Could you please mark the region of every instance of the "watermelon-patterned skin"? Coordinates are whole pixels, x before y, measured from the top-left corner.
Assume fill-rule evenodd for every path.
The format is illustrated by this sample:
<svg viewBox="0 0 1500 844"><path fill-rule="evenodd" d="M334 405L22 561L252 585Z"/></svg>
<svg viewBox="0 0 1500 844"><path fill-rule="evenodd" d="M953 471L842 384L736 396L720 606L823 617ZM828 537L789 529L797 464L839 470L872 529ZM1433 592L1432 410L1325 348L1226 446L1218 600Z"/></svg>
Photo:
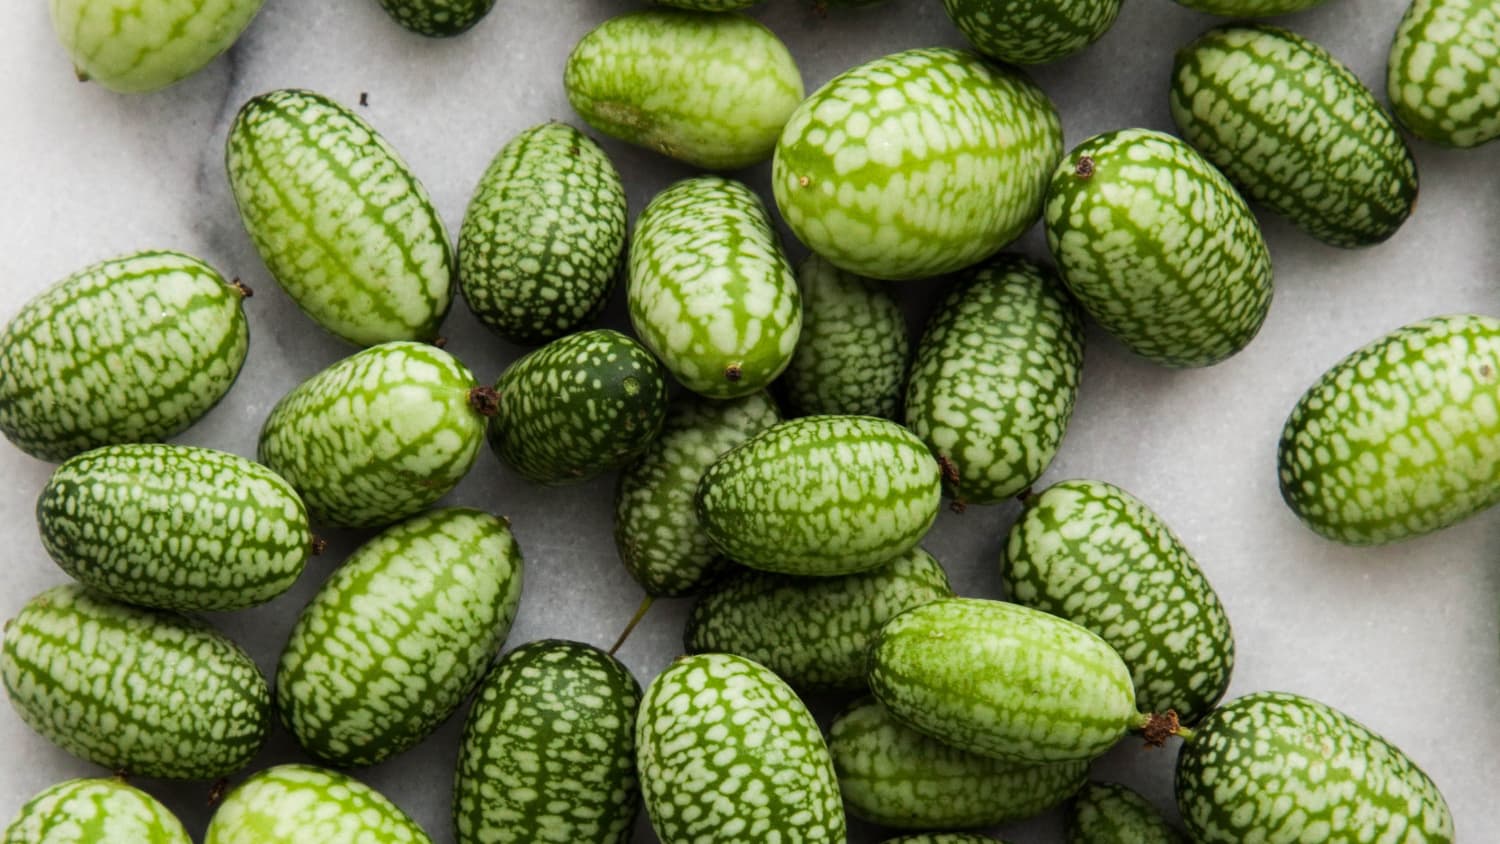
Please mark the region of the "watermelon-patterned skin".
<svg viewBox="0 0 1500 844"><path fill-rule="evenodd" d="M571 641L543 640L526 644L505 656L484 680L465 726L455 787L454 816L459 844L528 844L535 841L620 843L629 842L638 810L639 787L635 769L635 727L642 689L626 666L594 646Z"/></svg>
<svg viewBox="0 0 1500 844"><path fill-rule="evenodd" d="M1223 17L1240 18L1256 18L1282 15L1303 10L1322 4L1328 0L1177 0L1178 3L1192 9Z"/></svg>
<svg viewBox="0 0 1500 844"><path fill-rule="evenodd" d="M450 508L431 511L384 531L359 548L323 585L301 614L280 657L276 679L276 700L282 722L312 757L340 768L375 764L415 745L456 711L481 679L508 633L519 603L523 578L521 553L505 521L477 510Z"/></svg>
<svg viewBox="0 0 1500 844"><path fill-rule="evenodd" d="M1111 783L1089 782L1071 801L1067 810L1068 844L1189 844L1184 836L1169 824L1147 800L1125 786Z"/></svg>
<svg viewBox="0 0 1500 844"><path fill-rule="evenodd" d="M1361 80L1322 47L1286 30L1262 24L1212 29L1176 52L1170 96L1171 113L1184 138L1225 174L1249 199L1260 202L1318 239L1337 247L1361 247L1388 240L1412 212L1418 193L1417 164L1394 122Z"/></svg>
<svg viewBox="0 0 1500 844"><path fill-rule="evenodd" d="M433 844L429 836L395 804L371 787L343 773L309 765L289 764L265 769L248 778L224 797L207 828L204 844L390 844Z"/></svg>
<svg viewBox="0 0 1500 844"><path fill-rule="evenodd" d="M1010 600L1068 619L1098 634L1131 668L1138 707L1147 712L1175 711L1183 723L1194 723L1210 710L1227 691L1234 660L1234 637L1222 603L1193 558L1170 528L1145 504L1118 486L1094 480L1067 480L1027 499L1023 514L1011 529L999 569Z"/></svg>
<svg viewBox="0 0 1500 844"><path fill-rule="evenodd" d="M468 207L458 239L459 287L471 311L489 328L512 342L531 345L549 342L591 321L602 308L622 263L628 207L620 174L600 147L576 128L551 121L523 131L504 146L489 165Z"/></svg>
<svg viewBox="0 0 1500 844"><path fill-rule="evenodd" d="M77 75L118 93L143 93L158 90L191 76L233 45L261 8L265 0L49 0L54 31L72 59Z"/></svg>
<svg viewBox="0 0 1500 844"><path fill-rule="evenodd" d="M799 691L857 691L865 686L865 660L869 645L886 621L907 608L954 594L945 572L936 559L919 547L878 568L857 574L822 578L797 577L742 569L710 588L694 605L683 636L688 653L720 652L737 654L766 666Z"/></svg>
<svg viewBox="0 0 1500 844"><path fill-rule="evenodd" d="M1401 327L1352 353L1325 372L1300 398L1283 428L1277 459L1282 498L1308 527L1327 538L1350 545L1384 544L1428 533L1456 523L1500 501L1500 416L1494 388L1500 377L1500 320L1484 315L1460 314L1426 319Z"/></svg>
<svg viewBox="0 0 1500 844"><path fill-rule="evenodd" d="M1378 841L1405 844L1451 844L1455 839L1453 816L1436 785L1406 754L1363 725L1334 708L1299 695L1261 691L1238 699L1214 711L1193 733L1178 756L1175 787L1178 806L1192 839L1199 844L1239 844L1252 841L1316 841L1328 844L1352 844Z"/></svg>
<svg viewBox="0 0 1500 844"><path fill-rule="evenodd" d="M1387 93L1397 119L1414 134L1431 142L1462 148L1478 146L1500 136L1500 49L1500 8L1488 0L1412 0L1398 27L1387 61Z"/></svg>
<svg viewBox="0 0 1500 844"><path fill-rule="evenodd" d="M923 333L908 382L905 405L905 425L926 443L944 469L945 491L960 503L988 504L1010 498L1033 484L1050 464L1060 446L1073 411L1083 366L1084 338L1081 314L1052 271L1012 255L998 258L956 285L937 306Z"/></svg>
<svg viewBox="0 0 1500 844"><path fill-rule="evenodd" d="M430 37L451 37L464 33L473 27L489 13L495 4L495 0L380 0L381 7L401 26L415 33Z"/></svg>
<svg viewBox="0 0 1500 844"><path fill-rule="evenodd" d="M760 198L741 182L714 176L702 176L678 182L656 195L639 217L631 239L627 288L628 307L635 332L685 387L713 399L735 398L762 389L784 370L793 356L802 325L802 303L793 272Z"/></svg>
<svg viewBox="0 0 1500 844"><path fill-rule="evenodd" d="M776 148L771 179L775 200L788 225L803 243L838 267L870 278L898 280L936 276L979 262L1016 238L1039 217L1048 179L1063 151L1059 114L1040 89L1018 72L989 65L974 54L945 48L907 50L868 62L837 76L802 103L788 121Z"/></svg>
<svg viewBox="0 0 1500 844"><path fill-rule="evenodd" d="M620 558L630 574L652 597L678 597L696 592L722 567L724 559L698 523L694 498L701 477L708 467L726 452L782 420L773 400L763 391L736 399L715 402L687 392L670 402L662 432L640 458L620 472L615 493L614 539Z"/></svg>
<svg viewBox="0 0 1500 844"><path fill-rule="evenodd" d="M1002 0L944 0L945 9L954 24L980 53L1003 62L1025 65L1049 63L1081 51L1104 35L1113 24L1121 8L1121 0L1025 0L1019 3Z"/></svg>
<svg viewBox="0 0 1500 844"><path fill-rule="evenodd" d="M455 487L472 466L484 437L485 416L494 414L494 391L478 387L472 374L453 356L437 348L413 342L394 342L366 349L334 364L303 382L276 404L260 432L259 460L287 479L303 498L313 521L340 527L373 527L386 525L421 511Z"/></svg>
<svg viewBox="0 0 1500 844"><path fill-rule="evenodd" d="M1095 136L1075 148L1056 168L1047 196L1045 219L1047 241L1065 283L1084 308L1098 323L1135 353L1171 367L1205 367L1235 354L1252 340L1264 320L1272 295L1272 269L1266 246L1253 213L1225 177L1188 144L1160 132L1128 128Z"/></svg>
<svg viewBox="0 0 1500 844"><path fill-rule="evenodd" d="M118 779L86 778L69 780L45 789L26 803L0 837L0 844L192 844L192 840L178 819L164 806L148 794Z"/></svg>
<svg viewBox="0 0 1500 844"><path fill-rule="evenodd" d="M182 431L214 407L232 386L244 362L250 337L242 306L245 290L226 283L216 270L197 259L177 252L143 251L96 263L69 276L28 302L0 334L0 430L17 448L41 460L59 462L91 448L120 443L164 440Z"/></svg>
<svg viewBox="0 0 1500 844"><path fill-rule="evenodd" d="M941 829L987 827L1036 815L1066 800L1084 783L1089 765L1087 759L1038 764L1013 763L978 755L931 738L902 724L877 701L864 698L839 715L830 726L829 747L848 811L856 817L894 829Z"/></svg>
<svg viewBox="0 0 1500 844"><path fill-rule="evenodd" d="M818 725L796 694L771 671L750 660L728 654L705 654L678 658L650 684L643 698L636 728L637 768L650 820L663 844L710 844L752 841L779 841L785 844L846 841L845 818L831 759Z"/></svg>
<svg viewBox="0 0 1500 844"><path fill-rule="evenodd" d="M648 447L660 432L667 408L667 383L658 361L636 341L614 330L598 329L565 336L517 360L502 373L494 388L499 395L499 411L488 421L487 438L491 449L525 480L541 484L563 484L585 480L627 464Z"/></svg>
<svg viewBox="0 0 1500 844"><path fill-rule="evenodd" d="M800 73L784 42L758 21L735 12L715 12L674 9L651 9L627 13L606 21L582 38L568 57L563 84L572 107L591 126L605 134L707 170L737 170L768 159L784 124L805 95Z"/></svg>
<svg viewBox="0 0 1500 844"><path fill-rule="evenodd" d="M241 108L228 135L226 162L230 185L245 227L270 272L303 312L331 333L355 345L370 346L394 340L434 340L451 304L456 264L447 231L426 190L399 155L366 120L326 96L307 90L283 89L256 96Z"/></svg>
<svg viewBox="0 0 1500 844"><path fill-rule="evenodd" d="M115 602L74 583L50 589L32 598L6 626L0 668L11 703L27 725L69 753L118 773L172 779L211 779L231 774L248 764L261 747L270 729L270 693L265 679L245 651L203 623L172 612L149 610Z"/></svg>
<svg viewBox="0 0 1500 844"><path fill-rule="evenodd" d="M921 441L905 429L888 420L855 416L812 416L789 421L763 431L714 462L700 480L696 501L699 521L712 542L733 561L766 571L807 576L833 576L874 569L915 547L934 522L941 502L940 470Z"/></svg>

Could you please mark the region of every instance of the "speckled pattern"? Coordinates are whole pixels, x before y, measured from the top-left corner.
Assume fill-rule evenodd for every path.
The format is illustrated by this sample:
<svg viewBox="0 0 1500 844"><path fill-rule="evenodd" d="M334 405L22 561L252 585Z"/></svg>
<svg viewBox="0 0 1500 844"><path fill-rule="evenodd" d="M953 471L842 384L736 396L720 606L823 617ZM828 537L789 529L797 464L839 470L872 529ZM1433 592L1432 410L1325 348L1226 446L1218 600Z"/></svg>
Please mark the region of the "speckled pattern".
<svg viewBox="0 0 1500 844"><path fill-rule="evenodd" d="M1048 191L1045 219L1047 241L1066 284L1090 315L1131 350L1160 364L1177 367L1209 366L1235 354L1252 340L1265 318L1273 294L1271 261L1254 215L1224 176L1191 147L1174 137L1150 130L1127 129L1096 136L1079 145L1057 168Z"/></svg>
<svg viewBox="0 0 1500 844"><path fill-rule="evenodd" d="M1052 271L1008 254L995 260L953 288L933 311L919 344L906 392L905 424L926 443L943 466L946 491L959 502L982 504L995 503L1029 488L1049 466L1063 440L1076 400L1083 362L1084 340L1082 317Z"/></svg>
<svg viewBox="0 0 1500 844"><path fill-rule="evenodd" d="M276 700L282 721L310 756L341 768L374 764L414 746L449 717L477 685L508 633L517 610L523 582L521 553L506 523L478 510L451 508L431 511L386 530L362 546L332 574L301 614L280 657L276 678Z"/></svg>
<svg viewBox="0 0 1500 844"><path fill-rule="evenodd" d="M1412 133L1432 142L1458 147L1474 147L1500 136L1500 34L1500 8L1490 0L1414 0L1402 19L1389 54L1387 68L1387 93L1397 117Z"/></svg>
<svg viewBox="0 0 1500 844"><path fill-rule="evenodd" d="M338 772L307 765L281 765L258 772L226 795L210 822L203 844L401 844L433 844L428 835L394 803L362 782Z"/></svg>
<svg viewBox="0 0 1500 844"><path fill-rule="evenodd" d="M1176 0L1183 6L1223 17L1242 18L1251 18L1266 17L1287 14L1319 5L1327 0Z"/></svg>
<svg viewBox="0 0 1500 844"><path fill-rule="evenodd" d="M1434 317L1404 326L1350 354L1321 376L1296 403L1283 429L1278 455L1278 471L1283 499L1306 525L1325 537L1351 545L1382 544L1421 535L1455 523L1500 501L1500 406L1496 405L1500 379L1500 319L1471 314Z"/></svg>
<svg viewBox="0 0 1500 844"><path fill-rule="evenodd" d="M846 841L845 817L831 760L819 727L797 695L768 669L744 658L722 654L681 657L659 675L646 690L637 722L637 767L650 820L663 844L710 844L752 841L776 844Z"/></svg>
<svg viewBox="0 0 1500 844"><path fill-rule="evenodd" d="M1406 755L1361 724L1327 705L1291 693L1261 692L1242 697L1216 710L1196 731L1179 755L1176 777L1177 804L1190 833L1198 844L1272 844L1276 842L1315 842L1325 844L1450 844L1455 840L1453 818L1435 784Z"/></svg>
<svg viewBox="0 0 1500 844"><path fill-rule="evenodd" d="M175 613L142 609L108 600L76 584L55 587L34 597L6 627L0 669L13 708L31 728L69 753L113 771L171 779L214 779L245 767L259 750L270 729L270 694L265 680L250 657L232 641L200 622Z"/></svg>
<svg viewBox="0 0 1500 844"><path fill-rule="evenodd" d="M165 439L179 433L209 411L230 390L245 360L249 341L241 294L205 263L179 252L143 251L108 260L81 269L28 302L0 334L0 431L18 448L39 459L56 462L102 445Z"/></svg>
<svg viewBox="0 0 1500 844"><path fill-rule="evenodd" d="M810 96L791 117L777 145L771 178L775 199L789 227L804 244L840 268L876 279L908 279L934 276L968 266L998 251L1038 219L1049 174L1063 153L1059 116L1042 91L1018 72L991 66L972 54L944 47L903 51L860 65L838 76Z"/></svg>
<svg viewBox="0 0 1500 844"><path fill-rule="evenodd" d="M1018 3L1007 0L944 0L945 7L954 24L978 51L1000 61L1026 65L1052 62L1079 52L1102 36L1113 24L1120 10L1121 0L1024 0Z"/></svg>
<svg viewBox="0 0 1500 844"><path fill-rule="evenodd" d="M1166 821L1158 810L1137 793L1124 786L1111 783L1089 782L1071 802L1067 810L1068 844L1188 844L1186 838Z"/></svg>
<svg viewBox="0 0 1500 844"><path fill-rule="evenodd" d="M192 75L233 44L258 12L265 0L50 0L51 17L59 40L71 56L78 74L111 90L123 93L141 93L157 90Z"/></svg>
<svg viewBox="0 0 1500 844"><path fill-rule="evenodd" d="M897 829L914 829L986 827L1036 815L1070 797L1083 783L1090 763L1086 760L1033 764L1007 762L970 753L917 732L896 720L879 702L866 698L836 717L829 731L829 747L849 813L871 822Z"/></svg>
<svg viewBox="0 0 1500 844"><path fill-rule="evenodd" d="M364 119L328 97L311 91L286 89L260 95L243 106L229 131L226 162L230 185L243 222L267 268L303 312L328 331L355 345L368 346L395 340L433 340L450 306L456 268L448 233L427 192L395 150Z"/></svg>
<svg viewBox="0 0 1500 844"><path fill-rule="evenodd" d="M164 806L148 794L117 779L91 778L69 780L47 788L26 803L0 837L2 844L192 844L192 840L177 818Z"/></svg>
<svg viewBox="0 0 1500 844"><path fill-rule="evenodd" d="M627 667L594 646L571 641L545 640L526 644L507 655L486 678L466 722L455 788L454 816L460 844L530 844L534 842L620 844L630 841L640 797L635 768L635 725L642 691Z"/></svg>
<svg viewBox="0 0 1500 844"><path fill-rule="evenodd" d="M461 34L474 26L487 15L495 4L495 0L380 0L381 6L400 25L414 32L431 37L449 37Z"/></svg>

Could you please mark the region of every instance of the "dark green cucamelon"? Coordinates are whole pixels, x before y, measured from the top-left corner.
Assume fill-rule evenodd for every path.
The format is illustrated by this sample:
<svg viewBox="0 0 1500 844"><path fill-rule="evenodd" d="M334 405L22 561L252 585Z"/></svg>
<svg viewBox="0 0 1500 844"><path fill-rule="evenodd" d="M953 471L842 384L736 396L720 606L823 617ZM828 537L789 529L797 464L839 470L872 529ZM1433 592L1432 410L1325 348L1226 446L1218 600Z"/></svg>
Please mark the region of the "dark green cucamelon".
<svg viewBox="0 0 1500 844"><path fill-rule="evenodd" d="M248 349L248 329L241 303L249 290L226 283L220 274L200 260L177 252L145 251L103 261L70 275L27 303L0 334L0 431L18 448L37 459L58 462L89 449L119 443L163 440L181 432L210 410L226 394L238 376Z"/></svg>
<svg viewBox="0 0 1500 844"><path fill-rule="evenodd" d="M246 765L260 749L270 729L270 693L265 679L246 652L207 625L176 613L134 607L107 599L78 584L52 588L32 598L6 626L0 668L12 705L30 727L67 752L116 772L171 779L211 779L231 774Z"/></svg>
<svg viewBox="0 0 1500 844"><path fill-rule="evenodd" d="M1020 3L1001 0L943 0L949 18L979 52L1003 62L1027 65L1052 62L1081 51L1104 35L1113 24L1120 10L1122 0L1024 0Z"/></svg>
<svg viewBox="0 0 1500 844"><path fill-rule="evenodd" d="M143 93L161 89L192 75L231 47L262 7L262 0L53 0L49 4L55 33L72 58L77 76L119 93Z"/></svg>
<svg viewBox="0 0 1500 844"><path fill-rule="evenodd" d="M1196 10L1223 17L1242 18L1255 18L1281 15L1303 10L1322 4L1327 0L1176 0L1179 4Z"/></svg>
<svg viewBox="0 0 1500 844"><path fill-rule="evenodd" d="M343 773L309 765L285 764L259 771L228 793L218 807L207 829L204 844L370 844L433 844L428 835L395 804L371 787Z"/></svg>
<svg viewBox="0 0 1500 844"><path fill-rule="evenodd" d="M431 37L452 37L463 33L472 28L489 13L496 0L380 0L381 7L401 26L418 34Z"/></svg>
<svg viewBox="0 0 1500 844"><path fill-rule="evenodd" d="M629 842L638 810L639 790L635 769L635 726L642 690L625 665L589 644L546 639L521 646L504 657L485 678L465 726L455 788L454 814L459 844L526 844L537 841L576 842Z"/></svg>
<svg viewBox="0 0 1500 844"><path fill-rule="evenodd" d="M1067 810L1068 844L1188 844L1183 835L1167 823L1155 807L1137 793L1124 786L1111 783L1089 782L1071 801Z"/></svg>
<svg viewBox="0 0 1500 844"><path fill-rule="evenodd" d="M1415 135L1435 143L1462 148L1478 146L1500 136L1500 49L1500 8L1488 0L1413 0L1398 26L1387 60L1387 93L1397 118Z"/></svg>
<svg viewBox="0 0 1500 844"><path fill-rule="evenodd" d="M374 764L414 746L451 715L476 686L507 635L516 612L522 585L522 556L506 523L478 510L453 508L430 511L386 530L359 548L325 583L301 614L277 665L276 700L282 721L310 756L341 767Z"/></svg>
<svg viewBox="0 0 1500 844"><path fill-rule="evenodd" d="M69 780L47 788L28 801L0 836L2 844L192 844L192 840L178 819L162 804L145 792L131 786L120 779L87 778Z"/></svg>

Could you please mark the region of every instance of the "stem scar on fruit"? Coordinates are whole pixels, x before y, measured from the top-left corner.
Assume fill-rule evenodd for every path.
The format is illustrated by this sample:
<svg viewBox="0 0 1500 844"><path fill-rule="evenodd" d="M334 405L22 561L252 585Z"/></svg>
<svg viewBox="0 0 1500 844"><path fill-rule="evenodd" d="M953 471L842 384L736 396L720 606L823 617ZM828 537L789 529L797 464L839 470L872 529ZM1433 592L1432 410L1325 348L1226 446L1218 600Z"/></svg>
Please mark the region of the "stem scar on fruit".
<svg viewBox="0 0 1500 844"><path fill-rule="evenodd" d="M492 387L480 386L470 390L468 400L470 407L481 416L489 417L497 414L499 409L500 394Z"/></svg>
<svg viewBox="0 0 1500 844"><path fill-rule="evenodd" d="M1088 179L1095 173L1095 163L1091 156L1081 156L1078 160L1075 166L1075 175L1082 179Z"/></svg>
<svg viewBox="0 0 1500 844"><path fill-rule="evenodd" d="M737 362L726 365L724 372L724 378L731 382L737 382L742 379L743 372L741 364Z"/></svg>
<svg viewBox="0 0 1500 844"><path fill-rule="evenodd" d="M804 175L797 177L798 186L805 188L811 184L811 177Z"/></svg>

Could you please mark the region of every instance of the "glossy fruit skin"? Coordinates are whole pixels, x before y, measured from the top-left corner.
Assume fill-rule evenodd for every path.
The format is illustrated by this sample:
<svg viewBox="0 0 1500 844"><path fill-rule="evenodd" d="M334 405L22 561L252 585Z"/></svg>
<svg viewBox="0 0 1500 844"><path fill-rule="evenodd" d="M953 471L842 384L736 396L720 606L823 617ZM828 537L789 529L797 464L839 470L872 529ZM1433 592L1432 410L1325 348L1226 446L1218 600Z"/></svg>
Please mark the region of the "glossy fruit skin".
<svg viewBox="0 0 1500 844"><path fill-rule="evenodd" d="M528 643L506 655L486 676L466 722L455 787L454 814L459 844L548 841L589 842L629 842L638 810L639 787L635 769L635 725L642 691L627 667L601 650L579 642L543 640Z"/></svg>
<svg viewBox="0 0 1500 844"><path fill-rule="evenodd" d="M1303 10L1322 4L1327 0L1177 0L1178 3L1192 9L1223 17L1240 18L1255 18L1281 15Z"/></svg>
<svg viewBox="0 0 1500 844"><path fill-rule="evenodd" d="M1500 112L1494 105L1500 98L1500 9L1486 0L1413 0L1400 22L1388 57L1386 90L1397 119L1416 136L1438 144L1462 148L1476 147L1500 136Z"/></svg>
<svg viewBox="0 0 1500 844"><path fill-rule="evenodd" d="M350 343L364 347L399 340L433 341L451 304L456 268L449 236L428 192L393 147L362 117L324 95L307 90L283 89L256 96L242 107L229 131L226 160L229 181L243 224L272 275L303 312L329 332Z"/></svg>
<svg viewBox="0 0 1500 844"><path fill-rule="evenodd" d="M1183 835L1168 824L1155 807L1138 794L1124 786L1110 783L1090 782L1072 800L1067 811L1068 836L1067 844L1188 844Z"/></svg>
<svg viewBox="0 0 1500 844"><path fill-rule="evenodd" d="M265 0L49 0L54 31L71 57L79 78L97 83L116 93L146 93L164 88L190 76L231 47L259 11Z"/></svg>
<svg viewBox="0 0 1500 844"><path fill-rule="evenodd" d="M402 27L418 34L430 37L452 37L464 33L480 22L493 8L496 0L380 0L380 6Z"/></svg>
<svg viewBox="0 0 1500 844"><path fill-rule="evenodd" d="M1121 0L1025 0L1019 3L996 0L944 0L946 11L954 24L980 53L1003 62L1025 65L1042 64L1058 60L1081 51L1104 35L1113 24L1121 8Z"/></svg>
<svg viewBox="0 0 1500 844"><path fill-rule="evenodd" d="M397 806L374 789L343 773L310 765L286 764L259 771L224 796L208 827L203 844L368 844L433 844L427 834Z"/></svg>
<svg viewBox="0 0 1500 844"><path fill-rule="evenodd" d="M1455 840L1453 818L1437 786L1408 756L1360 723L1329 706L1298 695L1258 691L1216 709L1196 730L1179 755L1176 772L1177 804L1193 840L1205 844L1237 844L1251 840L1276 841L1316 840L1336 844L1384 840L1415 844L1450 844Z"/></svg>
<svg viewBox="0 0 1500 844"><path fill-rule="evenodd" d="M803 243L839 268L871 278L901 280L941 275L979 262L1019 236L1040 214L1048 177L1063 152L1059 115L1041 90L1018 72L987 64L976 55L946 47L898 52L845 71L808 97L791 117L777 145L771 174L775 200L789 227Z"/></svg>
<svg viewBox="0 0 1500 844"><path fill-rule="evenodd" d="M192 844L192 840L178 819L164 806L148 794L117 779L87 778L69 780L47 788L27 802L0 836L0 844Z"/></svg>
<svg viewBox="0 0 1500 844"><path fill-rule="evenodd" d="M37 459L56 463L93 448L119 443L164 440L187 428L214 407L236 381L249 347L248 325L242 309L243 291L228 284L216 270L196 258L177 252L143 251L100 262L79 270L29 301L0 333L0 432L18 448Z"/></svg>
<svg viewBox="0 0 1500 844"><path fill-rule="evenodd" d="M175 613L137 608L107 599L77 584L54 587L32 598L6 626L0 670L13 707L28 726L70 754L117 772L170 779L212 779L233 773L248 764L261 747L270 729L270 696L266 681L250 657L232 641L199 621Z"/></svg>

